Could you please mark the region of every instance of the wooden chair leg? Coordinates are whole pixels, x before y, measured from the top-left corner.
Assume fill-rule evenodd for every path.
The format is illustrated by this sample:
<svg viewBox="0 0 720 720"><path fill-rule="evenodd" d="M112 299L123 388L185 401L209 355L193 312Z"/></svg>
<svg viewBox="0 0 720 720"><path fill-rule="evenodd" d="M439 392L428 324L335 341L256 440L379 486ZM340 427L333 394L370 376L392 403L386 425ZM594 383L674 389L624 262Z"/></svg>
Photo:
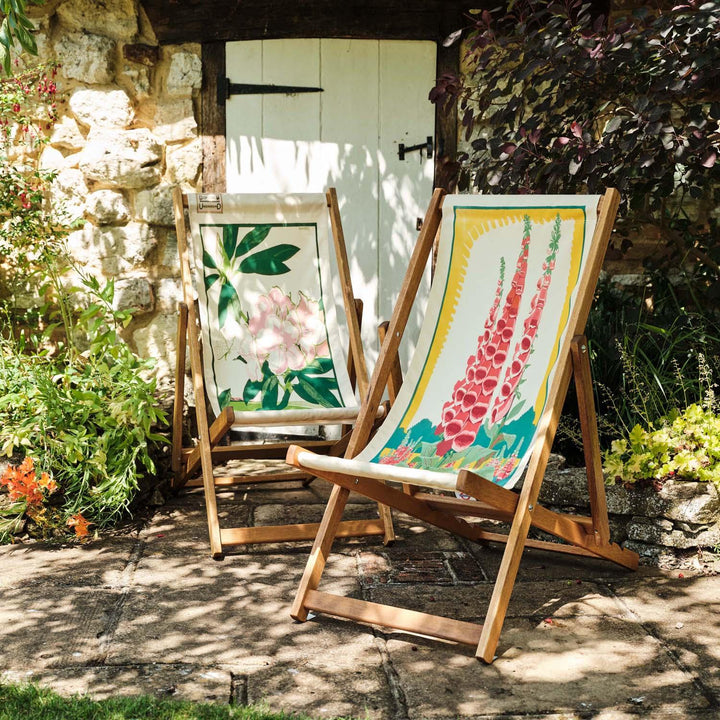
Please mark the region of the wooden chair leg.
<svg viewBox="0 0 720 720"><path fill-rule="evenodd" d="M186 365L185 361L187 342L188 309L186 303L178 303L178 323L176 347L176 354L175 385L173 415L172 442L172 467L173 475L172 486L176 487L181 481L182 457L182 425L184 402L184 386Z"/></svg>
<svg viewBox="0 0 720 720"><path fill-rule="evenodd" d="M592 380L587 341L586 336L577 336L572 339L571 353L583 444L583 449L587 475L591 513L596 541L602 545L610 542L610 533L600 446L597 427L597 420L592 389Z"/></svg>
<svg viewBox="0 0 720 720"><path fill-rule="evenodd" d="M336 485L333 488L303 575L291 608L291 615L295 620L302 621L307 620L308 611L304 604L308 592L317 589L340 521L349 496L349 490Z"/></svg>

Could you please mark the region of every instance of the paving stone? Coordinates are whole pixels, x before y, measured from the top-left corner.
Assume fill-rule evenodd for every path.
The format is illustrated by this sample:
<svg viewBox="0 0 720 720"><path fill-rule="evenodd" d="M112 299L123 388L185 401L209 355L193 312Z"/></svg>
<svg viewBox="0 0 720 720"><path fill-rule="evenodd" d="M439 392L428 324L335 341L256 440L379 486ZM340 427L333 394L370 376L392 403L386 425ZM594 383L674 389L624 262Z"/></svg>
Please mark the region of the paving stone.
<svg viewBox="0 0 720 720"><path fill-rule="evenodd" d="M79 694L88 696L96 700L120 696L149 695L160 698L187 701L225 703L230 699L232 680L230 672L224 669L183 664L170 664L153 663L144 665L113 665L35 670L10 670L0 674L0 682L31 682L47 687L64 696Z"/></svg>
<svg viewBox="0 0 720 720"><path fill-rule="evenodd" d="M397 538L397 542L388 550L391 554L395 552L400 554L413 551L460 551L465 549L461 539L443 530L399 512L393 511L393 517Z"/></svg>
<svg viewBox="0 0 720 720"><path fill-rule="evenodd" d="M650 717L664 717L666 712L694 712L708 710L708 701L696 692L692 675L678 668L660 644L635 623L602 616L578 616L549 624L517 618L506 622L495 662L488 667L475 659L473 650L397 634L389 638L387 645L391 660L405 693L410 718L497 716L516 713L521 707L526 714L575 713L582 717L614 717L598 714L604 709L632 714L642 713Z"/></svg>
<svg viewBox="0 0 720 720"><path fill-rule="evenodd" d="M267 554L260 556L250 553L225 556L223 561L212 560L205 552L183 556L142 556L133 575L133 585L138 586L156 587L160 584L174 583L185 588L190 588L204 584L226 588L232 592L238 584L248 582L275 585L282 584L285 591L293 595L305 566L307 554ZM323 575L323 588L328 581L347 591L355 591L356 558L347 555L333 554L329 560Z"/></svg>
<svg viewBox="0 0 720 720"><path fill-rule="evenodd" d="M118 586L122 584L127 565L137 546L137 542L131 538L107 538L82 545L61 546L38 543L0 546L0 593L4 588L18 586L26 587L41 585Z"/></svg>
<svg viewBox="0 0 720 720"><path fill-rule="evenodd" d="M518 579L568 579L573 580L577 578L619 580L630 578L636 573L606 560L533 549L525 549L518 573ZM494 579L498 572L505 546L497 543L478 544L469 542L464 546L476 559L489 578Z"/></svg>
<svg viewBox="0 0 720 720"><path fill-rule="evenodd" d="M394 718L392 699L380 662L380 655L371 634L367 633L347 635L342 622L331 625L327 622L320 632L314 627L312 633L301 637L293 649L287 648L278 652L272 665L248 672L248 700L252 703L263 703L277 711L308 714L314 717L329 717L348 716L379 720Z"/></svg>
<svg viewBox="0 0 720 720"><path fill-rule="evenodd" d="M603 615L621 618L630 616L603 587L590 582L568 584L563 581L545 582L534 582L516 583L508 608L508 617L531 617L541 620L590 615L595 616ZM368 591L368 599L381 603L457 619L482 622L486 613L494 584L486 582L475 585L460 585L450 586L435 584L425 584L414 586L392 585L372 587Z"/></svg>
<svg viewBox="0 0 720 720"><path fill-rule="evenodd" d="M678 657L685 667L692 669L703 668L699 676L700 682L711 690L720 701L720 598L718 577L678 577L678 571L661 577L641 578L615 585L614 589L623 604L633 613L646 629L661 639Z"/></svg>
<svg viewBox="0 0 720 720"><path fill-rule="evenodd" d="M184 504L172 501L159 509L151 521L140 533L140 538L145 544L143 555L148 556L182 556L199 553L209 558L209 541L207 517L203 495L195 495ZM218 501L218 514L222 527L243 527L249 524L250 510L247 506L237 502L228 502Z"/></svg>
<svg viewBox="0 0 720 720"><path fill-rule="evenodd" d="M238 561L237 572L244 578L241 582L231 569L221 572L218 565L209 560L201 573L186 575L169 587L161 575L157 585L144 584L129 595L123 607L123 613L109 647L107 662L111 664L124 664L158 662L227 665L233 671L246 672L248 668L261 667L293 651L306 633L327 632L313 623L298 624L291 620L289 611L303 568L286 563L275 564L270 575L265 568L257 579L251 575L252 565ZM356 578L344 571L336 581L330 573L322 588L335 592L358 596L359 590ZM332 562L348 562L347 558L337 557Z"/></svg>
<svg viewBox="0 0 720 720"><path fill-rule="evenodd" d="M19 670L101 663L105 655L104 634L122 597L121 591L52 585L29 588L22 586L0 589L0 668Z"/></svg>

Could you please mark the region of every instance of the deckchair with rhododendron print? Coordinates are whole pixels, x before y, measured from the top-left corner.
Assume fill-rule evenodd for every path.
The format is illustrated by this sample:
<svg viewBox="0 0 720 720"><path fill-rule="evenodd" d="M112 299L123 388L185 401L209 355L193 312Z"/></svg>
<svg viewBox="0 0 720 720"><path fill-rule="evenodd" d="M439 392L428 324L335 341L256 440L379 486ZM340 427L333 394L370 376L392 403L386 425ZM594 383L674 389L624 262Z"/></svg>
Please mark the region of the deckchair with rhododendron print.
<svg viewBox="0 0 720 720"><path fill-rule="evenodd" d="M342 456L360 408L354 389L356 384L361 398L368 389L368 376L360 338L361 302L354 298L336 194L333 188L325 194L183 194L178 188L173 196L184 299L179 312L172 455L174 488L200 486L204 488L212 557L220 558L227 547L255 543L313 539L318 529L318 523L220 528L215 488L247 483L273 482L313 477L282 466L260 474L242 475L242 469L219 475L215 467L231 460L284 458L290 442L264 440L226 443L232 429L292 432L297 426L341 426L340 439L309 439L302 444L316 451ZM379 517L342 523L339 533L346 536L383 535L386 543L394 539L390 510L379 505ZM198 440L184 447L182 435L186 352L189 348ZM344 314L350 343L347 358L339 338L339 315ZM342 292L344 312L336 310L331 281L337 275ZM374 416L381 419L386 408L379 402ZM330 247L330 234L334 242L334 259Z"/></svg>
<svg viewBox="0 0 720 720"><path fill-rule="evenodd" d="M344 458L320 456L307 449L291 446L286 462L335 484L290 614L297 620L306 621L309 612L322 613L475 646L477 656L489 663L494 657L524 547L609 559L631 570L637 568L638 555L610 542L587 345L582 335L619 202L618 192L610 189L602 196L510 196L446 195L437 189L428 210L363 405ZM327 593L317 590L350 490L471 540L505 543L505 550L483 625ZM591 512L590 517L568 516L542 507L537 500L556 428L571 377L575 382L579 403ZM439 235L435 272L419 340L405 378L388 415L371 439L375 408L390 375L396 371L398 346L438 229ZM528 539L531 525L564 542ZM509 523L509 534L496 533L479 519Z"/></svg>

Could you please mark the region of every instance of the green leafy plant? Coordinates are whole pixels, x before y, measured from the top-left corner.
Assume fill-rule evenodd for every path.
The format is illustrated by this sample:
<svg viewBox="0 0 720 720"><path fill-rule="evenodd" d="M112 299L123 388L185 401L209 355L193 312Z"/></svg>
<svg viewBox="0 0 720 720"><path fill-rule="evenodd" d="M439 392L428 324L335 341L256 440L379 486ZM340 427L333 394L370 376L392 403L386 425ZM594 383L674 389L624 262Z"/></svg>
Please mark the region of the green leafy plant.
<svg viewBox="0 0 720 720"><path fill-rule="evenodd" d="M58 207L50 207L49 191L53 176L38 169L38 153L55 118L55 89L52 67L28 70L0 84L0 342L0 453L11 461L4 494L0 496L0 542L24 527L32 534L48 538L73 530L77 537L86 536L89 523L101 529L116 521L131 507L142 473L153 472L152 447L163 439L154 429L166 419L155 396L155 381L151 374L152 362L139 359L122 340L119 333L131 319L131 311L114 309L114 281L102 283L69 260L64 243L72 227ZM38 496L35 476L25 471L21 484L15 475L29 458L54 491Z"/></svg>
<svg viewBox="0 0 720 720"><path fill-rule="evenodd" d="M654 234L665 248L655 266L668 271L681 267L694 276L705 294L694 297L695 302L711 301L720 295L720 258L718 225L711 211L718 206L720 190L720 2L685 2L665 11L640 8L634 14L610 20L592 15L593 4L580 2L554 3L520 0L494 14L487 11L478 12L467 32L466 72L462 78L447 74L441 76L430 98L440 104L457 103L469 148L461 157L460 184L486 192L571 193L602 192L608 187L619 188L623 201L614 244L619 252L629 247L632 233Z"/></svg>
<svg viewBox="0 0 720 720"><path fill-rule="evenodd" d="M720 418L713 408L692 404L681 412L675 411L663 420L650 427L635 426L626 437L613 442L610 450L604 453L604 470L610 483L633 483L645 480L662 481L672 477L701 482L713 482L720 490Z"/></svg>
<svg viewBox="0 0 720 720"><path fill-rule="evenodd" d="M142 472L153 472L152 445L165 440L154 428L166 420L155 396L155 379L150 376L152 362L139 359L117 336L117 323L127 321L128 313L112 311L113 281L101 288L94 278L87 278L83 286L85 293L94 293L95 302L89 304L80 315L73 329L84 329L89 346L80 354L71 344L58 356L29 347L22 340L0 339L0 453L9 457L20 455L35 457L38 467L52 478L58 489L47 501L61 512L53 528L34 522L40 535L48 535L65 528L68 519L81 513L84 518L100 528L110 525L128 511L137 492ZM5 514L12 516L14 508Z"/></svg>
<svg viewBox="0 0 720 720"><path fill-rule="evenodd" d="M16 43L23 50L33 55L37 55L37 45L32 33L34 26L27 16L27 0L0 0L0 15L4 16L0 25L0 65L6 75L11 75L12 55L16 50ZM30 0L31 5L43 4L36 0Z"/></svg>

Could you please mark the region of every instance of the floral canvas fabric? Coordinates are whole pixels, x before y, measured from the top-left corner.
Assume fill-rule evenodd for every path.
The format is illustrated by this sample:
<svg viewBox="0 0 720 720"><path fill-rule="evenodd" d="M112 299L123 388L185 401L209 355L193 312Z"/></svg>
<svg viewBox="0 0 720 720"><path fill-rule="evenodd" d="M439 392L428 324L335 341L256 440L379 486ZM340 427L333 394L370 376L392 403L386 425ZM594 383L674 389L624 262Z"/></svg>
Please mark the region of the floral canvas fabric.
<svg viewBox="0 0 720 720"><path fill-rule="evenodd" d="M437 267L419 344L398 398L386 422L357 460L443 472L455 472L465 467L503 486L515 485L529 458L536 427L543 411L594 229L598 196L551 197L447 196L444 202Z"/></svg>
<svg viewBox="0 0 720 720"><path fill-rule="evenodd" d="M209 399L216 414L228 405L238 410L281 410L286 408L341 407L355 403L336 326L335 305L332 292L326 199L323 195L189 195L194 272L203 334L204 368Z"/></svg>

